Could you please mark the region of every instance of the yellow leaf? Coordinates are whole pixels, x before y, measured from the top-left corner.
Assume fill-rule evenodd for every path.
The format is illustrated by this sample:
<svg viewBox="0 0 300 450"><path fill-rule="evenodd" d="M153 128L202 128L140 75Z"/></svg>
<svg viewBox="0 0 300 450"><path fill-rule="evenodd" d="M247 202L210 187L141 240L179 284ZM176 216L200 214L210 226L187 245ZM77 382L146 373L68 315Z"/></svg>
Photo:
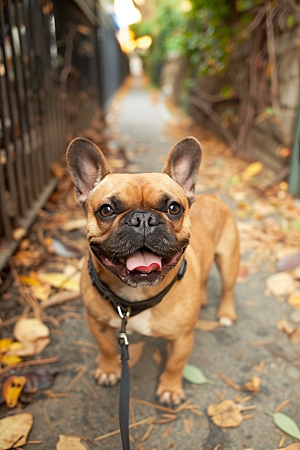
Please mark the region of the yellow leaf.
<svg viewBox="0 0 300 450"><path fill-rule="evenodd" d="M22 282L23 283L29 285L38 286L40 285L39 281L35 279L24 275L20 275L19 277Z"/></svg>
<svg viewBox="0 0 300 450"><path fill-rule="evenodd" d="M249 164L247 167L244 171L242 175L242 179L245 181L247 181L249 180L256 175L260 173L263 169L263 164L259 161Z"/></svg>
<svg viewBox="0 0 300 450"><path fill-rule="evenodd" d="M3 385L2 392L7 405L9 408L13 408L17 405L19 397L26 383L26 378L23 376L10 376Z"/></svg>
<svg viewBox="0 0 300 450"><path fill-rule="evenodd" d="M288 303L292 306L298 309L300 309L300 290L296 290L296 291L289 295L288 299Z"/></svg>
<svg viewBox="0 0 300 450"><path fill-rule="evenodd" d="M9 338L5 338L0 340L0 353L4 353L8 350L10 346L13 341L13 340Z"/></svg>
<svg viewBox="0 0 300 450"><path fill-rule="evenodd" d="M66 277L65 275L61 273L57 273L53 272L54 273L38 273L38 277L40 280L45 282L56 288L61 288L65 289L69 291L79 291L79 274L71 278Z"/></svg>
<svg viewBox="0 0 300 450"><path fill-rule="evenodd" d="M6 417L0 420L0 449L5 450L11 449L16 443L20 447L26 444L27 437L31 428L33 424L33 418L31 413L24 413Z"/></svg>
<svg viewBox="0 0 300 450"><path fill-rule="evenodd" d="M7 365L12 365L22 361L22 360L19 356L15 355L3 355L2 358L1 362Z"/></svg>

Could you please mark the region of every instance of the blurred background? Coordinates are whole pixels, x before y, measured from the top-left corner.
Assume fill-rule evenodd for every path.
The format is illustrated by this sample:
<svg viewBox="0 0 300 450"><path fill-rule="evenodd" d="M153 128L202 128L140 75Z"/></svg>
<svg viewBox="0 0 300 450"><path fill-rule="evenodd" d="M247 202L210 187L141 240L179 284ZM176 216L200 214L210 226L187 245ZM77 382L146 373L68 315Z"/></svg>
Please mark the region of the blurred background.
<svg viewBox="0 0 300 450"><path fill-rule="evenodd" d="M233 152L251 161L258 160L274 172L277 182L288 182L288 191L297 196L300 191L299 135L300 131L299 97L300 37L300 3L295 0L114 0L1 0L0 107L1 120L0 125L0 219L1 247L6 252L7 246L16 245L15 229L28 227L37 211L53 190L57 180L53 175L53 165L59 161L65 152L66 144L75 136L84 135L92 140L102 142L102 132L112 99L128 75L139 76L145 71L148 86L158 89L166 107L178 106L195 120L197 124L210 131L229 144Z"/></svg>

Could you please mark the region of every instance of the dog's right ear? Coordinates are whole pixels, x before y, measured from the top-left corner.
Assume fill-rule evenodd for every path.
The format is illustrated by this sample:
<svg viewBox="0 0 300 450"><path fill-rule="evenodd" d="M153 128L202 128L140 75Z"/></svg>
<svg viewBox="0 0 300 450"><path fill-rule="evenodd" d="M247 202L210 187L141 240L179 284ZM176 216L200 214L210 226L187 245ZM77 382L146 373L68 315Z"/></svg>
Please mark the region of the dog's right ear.
<svg viewBox="0 0 300 450"><path fill-rule="evenodd" d="M88 140L83 138L76 138L69 144L66 155L68 168L75 186L78 203L84 208L85 204L90 192L107 174L112 173L103 154L97 146Z"/></svg>

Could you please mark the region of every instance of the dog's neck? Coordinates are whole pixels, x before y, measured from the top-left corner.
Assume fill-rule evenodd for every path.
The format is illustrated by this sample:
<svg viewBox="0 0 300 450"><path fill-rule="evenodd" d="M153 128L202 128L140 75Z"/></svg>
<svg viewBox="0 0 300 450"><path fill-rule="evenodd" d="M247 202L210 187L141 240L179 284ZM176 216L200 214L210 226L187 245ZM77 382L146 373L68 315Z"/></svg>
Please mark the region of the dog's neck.
<svg viewBox="0 0 300 450"><path fill-rule="evenodd" d="M118 276L109 271L98 259L93 253L92 258L93 264L100 280L106 284L114 294L128 301L132 301L132 302L145 300L156 295L160 292L175 278L178 271L181 265L184 256L182 256L174 268L173 268L167 273L162 281L156 285L148 287L149 286L141 286L135 288L125 284L120 280Z"/></svg>

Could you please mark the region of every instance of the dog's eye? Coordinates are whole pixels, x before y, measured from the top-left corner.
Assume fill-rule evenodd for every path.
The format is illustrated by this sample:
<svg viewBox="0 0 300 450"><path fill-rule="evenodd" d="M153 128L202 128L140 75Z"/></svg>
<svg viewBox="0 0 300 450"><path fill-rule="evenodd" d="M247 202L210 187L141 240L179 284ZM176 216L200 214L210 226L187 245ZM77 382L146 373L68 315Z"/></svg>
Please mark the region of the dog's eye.
<svg viewBox="0 0 300 450"><path fill-rule="evenodd" d="M180 205L176 202L172 202L174 203L171 203L168 209L168 213L174 215L175 215L179 214L180 210Z"/></svg>
<svg viewBox="0 0 300 450"><path fill-rule="evenodd" d="M114 212L112 208L111 209L110 205L103 205L100 210L100 214L104 217L108 217L114 214Z"/></svg>

